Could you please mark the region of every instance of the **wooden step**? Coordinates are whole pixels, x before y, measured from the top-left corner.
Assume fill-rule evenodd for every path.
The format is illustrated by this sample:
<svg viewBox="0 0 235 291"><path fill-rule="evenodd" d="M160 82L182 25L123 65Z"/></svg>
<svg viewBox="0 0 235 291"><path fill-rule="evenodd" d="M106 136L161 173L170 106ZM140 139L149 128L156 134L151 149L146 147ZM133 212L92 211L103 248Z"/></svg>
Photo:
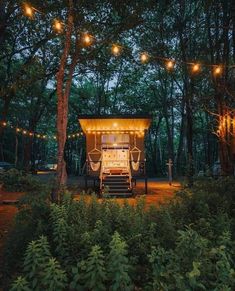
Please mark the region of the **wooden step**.
<svg viewBox="0 0 235 291"><path fill-rule="evenodd" d="M126 198L131 197L133 196L132 192L127 192L125 193L115 193L103 194L103 197L108 198Z"/></svg>
<svg viewBox="0 0 235 291"><path fill-rule="evenodd" d="M110 185L123 185L121 184L125 185L129 185L129 181L124 180L126 181L109 181L103 180L103 184Z"/></svg>
<svg viewBox="0 0 235 291"><path fill-rule="evenodd" d="M113 182L118 181L129 181L129 178L106 178L102 180L105 181L115 181Z"/></svg>

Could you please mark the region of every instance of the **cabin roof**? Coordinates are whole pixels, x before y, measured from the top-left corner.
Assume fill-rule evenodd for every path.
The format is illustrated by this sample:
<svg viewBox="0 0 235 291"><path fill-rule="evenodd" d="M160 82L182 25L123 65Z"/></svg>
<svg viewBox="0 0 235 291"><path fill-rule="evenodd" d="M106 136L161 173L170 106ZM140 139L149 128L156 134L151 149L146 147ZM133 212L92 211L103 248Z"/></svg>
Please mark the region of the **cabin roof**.
<svg viewBox="0 0 235 291"><path fill-rule="evenodd" d="M82 115L78 116L78 119L82 128L82 130L86 133L90 131L99 131L103 132L108 131L144 131L148 129L151 123L152 117L149 115L130 115L124 114L126 115Z"/></svg>

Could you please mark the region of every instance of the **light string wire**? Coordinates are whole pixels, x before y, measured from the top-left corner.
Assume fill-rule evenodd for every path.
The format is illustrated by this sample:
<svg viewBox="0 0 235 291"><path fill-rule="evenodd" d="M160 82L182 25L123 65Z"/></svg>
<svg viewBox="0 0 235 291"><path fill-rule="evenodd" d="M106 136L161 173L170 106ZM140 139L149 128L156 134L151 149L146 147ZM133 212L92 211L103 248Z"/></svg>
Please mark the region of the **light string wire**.
<svg viewBox="0 0 235 291"><path fill-rule="evenodd" d="M57 138L57 137L54 133L54 135L43 134L45 133L34 132L24 128L17 126L13 126L10 122L2 121L1 120L0 125L3 128L8 128L14 130L16 134L21 134L24 136L28 136L28 137L40 139L45 140L56 140ZM78 131L78 132L69 133L67 136L67 139L70 139L79 138L83 136L83 132L82 131Z"/></svg>
<svg viewBox="0 0 235 291"><path fill-rule="evenodd" d="M208 67L212 68L212 72L214 76L220 76L223 72L225 68L235 68L235 64L228 65L222 64L210 64L199 61L188 61L176 60L172 58L164 57L162 56L152 55L146 51L139 53L139 59L141 63L148 63L152 60L159 60L165 63L165 67L169 70L173 70L176 64L184 64L191 67L191 73L200 73L203 67ZM44 15L46 14L39 10L28 3L24 2L22 6L23 14L29 18L33 20L34 18L34 14L37 13ZM57 18L53 19L52 29L58 34L62 34L67 24ZM82 31L78 31L82 36L82 41L85 46L89 46L95 43L95 37L88 32ZM120 56L125 47L119 43L111 43L111 51L114 56Z"/></svg>
<svg viewBox="0 0 235 291"><path fill-rule="evenodd" d="M197 74L201 72L203 67L208 67L212 68L212 72L215 77L219 77L223 72L224 68L235 68L235 65L213 64L204 63L196 61L194 62L187 62L180 60L176 60L172 58L162 57L163 56L151 55L148 51L144 51L139 53L139 63L133 58L134 63L138 63L147 64L152 60L159 60L163 62L167 70L170 71L174 70L175 65L184 64L191 67L191 73ZM48 139L57 139L57 135L40 134L42 133L32 132L26 129L20 127L16 127L5 121L0 122L0 127L9 127L14 130L18 133L22 133L23 135L41 139L45 140ZM22 5L23 14L30 19L34 20L35 12L44 15L46 14L28 3L24 2ZM79 31L82 36L82 41L86 48L95 43L95 37L86 31ZM62 34L66 25L65 23L57 18L53 19L52 29L58 34ZM111 43L111 52L113 56L118 57L121 55L125 48L122 44L118 43ZM81 137L84 133L81 131L68 134L67 137L69 139ZM102 41L103 45L106 42Z"/></svg>

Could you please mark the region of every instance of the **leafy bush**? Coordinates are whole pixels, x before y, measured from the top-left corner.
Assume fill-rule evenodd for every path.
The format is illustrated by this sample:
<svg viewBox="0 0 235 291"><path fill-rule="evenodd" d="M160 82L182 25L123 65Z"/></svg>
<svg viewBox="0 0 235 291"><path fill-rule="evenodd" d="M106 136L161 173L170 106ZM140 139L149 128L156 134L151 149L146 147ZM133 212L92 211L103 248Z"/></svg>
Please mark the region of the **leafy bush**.
<svg viewBox="0 0 235 291"><path fill-rule="evenodd" d="M42 184L30 174L23 173L23 172L16 169L11 169L9 170L1 173L0 176L0 183L3 184L3 189L10 191L26 192L27 191L38 191L42 188Z"/></svg>
<svg viewBox="0 0 235 291"><path fill-rule="evenodd" d="M17 254L17 262L21 260L20 254L25 252L23 272L17 263L12 270L22 276L13 283L12 288L38 288L64 290L131 290L135 289L154 290L235 290L235 233L234 198L235 180L230 178L223 178L216 181L210 179L197 181L192 189L181 189L173 200L157 208L153 206L146 208L144 199L139 199L136 206L130 206L127 202L122 206L113 200L98 200L94 197L88 201L82 195L79 201L74 201L70 195L66 194L61 205L50 204L45 193L35 196L27 196L17 218L18 235L22 232L28 238L21 242L16 237L13 254ZM36 257L42 258L37 262Z"/></svg>
<svg viewBox="0 0 235 291"><path fill-rule="evenodd" d="M38 193L33 192L22 197L18 205L19 212L17 214L14 223L14 227L11 232L10 232L4 248L4 254L5 260L4 269L5 277L10 277L13 269L17 269L21 267L22 256L25 252L28 244L33 240L37 239L42 235L49 235L50 227L48 223L50 212L50 208L49 195L47 191L43 191Z"/></svg>

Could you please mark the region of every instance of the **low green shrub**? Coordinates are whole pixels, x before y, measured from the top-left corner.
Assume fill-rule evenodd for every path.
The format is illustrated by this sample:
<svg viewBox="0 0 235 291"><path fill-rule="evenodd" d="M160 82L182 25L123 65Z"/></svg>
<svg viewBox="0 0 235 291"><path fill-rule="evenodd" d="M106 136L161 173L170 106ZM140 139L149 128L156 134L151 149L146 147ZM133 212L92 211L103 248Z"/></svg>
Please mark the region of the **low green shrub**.
<svg viewBox="0 0 235 291"><path fill-rule="evenodd" d="M0 183L1 183L4 190L11 191L23 192L32 191L38 191L42 188L42 184L35 178L31 175L23 172L16 169L11 169L9 170L1 173L0 176Z"/></svg>
<svg viewBox="0 0 235 291"><path fill-rule="evenodd" d="M79 201L73 201L72 197L66 193L61 204L51 204L45 193L26 197L22 208L17 217L18 236L22 232L27 239L20 243L14 234L15 243L12 261L17 258L18 264L11 264L11 272L22 275L12 284L12 288L29 288L53 290L106 290L132 290L136 289L145 290L235 290L235 252L234 189L235 181L230 178L222 178L216 181L210 179L197 181L192 189L183 189L178 192L175 199L157 208L152 206L146 210L144 198L139 199L136 206L130 206L127 202L122 206L112 199L98 200L94 197L88 202L83 195ZM25 253L23 268L19 267L22 260L22 253ZM34 258L35 254L42 259L38 261ZM14 244L9 240L8 248ZM34 263L34 268L30 268Z"/></svg>

